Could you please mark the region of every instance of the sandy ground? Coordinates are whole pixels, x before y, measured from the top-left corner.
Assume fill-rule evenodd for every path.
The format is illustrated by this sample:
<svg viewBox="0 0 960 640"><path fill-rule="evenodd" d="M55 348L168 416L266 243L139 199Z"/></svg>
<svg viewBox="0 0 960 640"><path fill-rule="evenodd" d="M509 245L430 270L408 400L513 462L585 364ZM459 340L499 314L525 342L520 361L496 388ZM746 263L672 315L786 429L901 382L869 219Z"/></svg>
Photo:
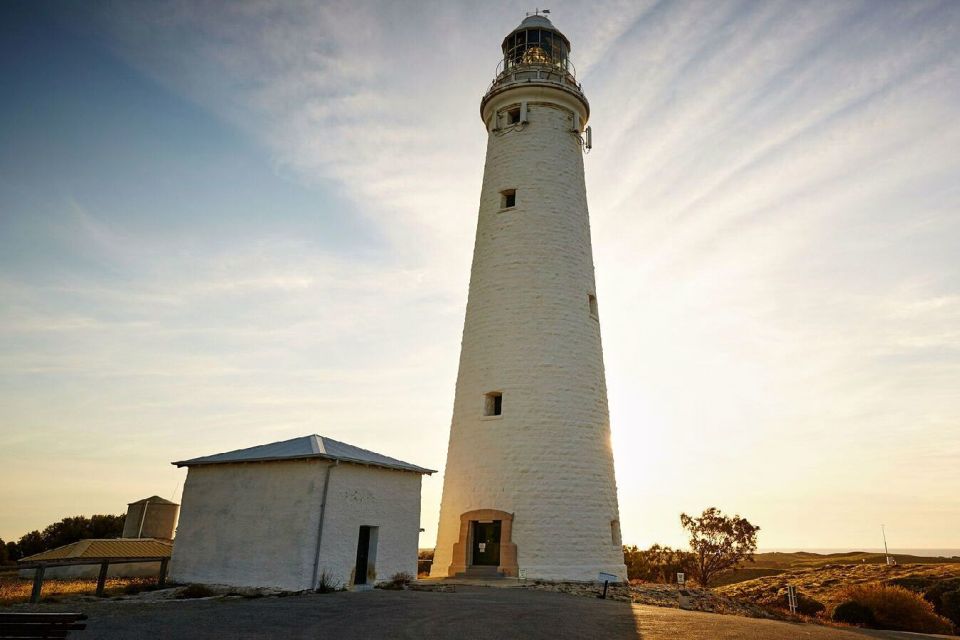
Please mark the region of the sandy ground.
<svg viewBox="0 0 960 640"><path fill-rule="evenodd" d="M420 639L523 638L603 638L719 640L736 639L765 640L862 640L866 637L899 639L932 637L909 634L854 631L640 605L539 591L458 586L455 592L379 591L246 599L220 599L152 602L111 600L14 607L19 611L79 610L89 615L87 630L74 635L79 640L111 638L331 638L346 639L375 637Z"/></svg>

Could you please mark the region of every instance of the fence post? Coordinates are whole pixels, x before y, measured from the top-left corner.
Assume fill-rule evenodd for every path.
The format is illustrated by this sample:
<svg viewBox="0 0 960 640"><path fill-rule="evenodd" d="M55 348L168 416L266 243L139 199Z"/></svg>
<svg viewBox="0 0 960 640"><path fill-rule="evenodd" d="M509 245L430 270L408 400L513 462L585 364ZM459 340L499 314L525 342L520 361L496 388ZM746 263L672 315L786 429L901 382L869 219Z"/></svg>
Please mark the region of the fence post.
<svg viewBox="0 0 960 640"><path fill-rule="evenodd" d="M103 597L104 593L105 583L107 575L109 563L106 559L101 564L97 582L96 593L97 597Z"/></svg>
<svg viewBox="0 0 960 640"><path fill-rule="evenodd" d="M165 585L167 573L169 559L165 558L160 561L160 570L158 578L158 588L163 588Z"/></svg>
<svg viewBox="0 0 960 640"><path fill-rule="evenodd" d="M40 599L45 568L44 565L39 565L35 570L35 574L33 588L30 601L32 603L38 603Z"/></svg>

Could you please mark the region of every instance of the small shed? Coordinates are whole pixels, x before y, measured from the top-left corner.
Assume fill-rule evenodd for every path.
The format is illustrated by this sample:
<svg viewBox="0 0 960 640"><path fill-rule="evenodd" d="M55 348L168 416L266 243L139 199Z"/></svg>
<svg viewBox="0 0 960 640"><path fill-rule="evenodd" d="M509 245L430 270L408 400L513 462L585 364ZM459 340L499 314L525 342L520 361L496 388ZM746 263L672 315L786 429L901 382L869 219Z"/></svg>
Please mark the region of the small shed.
<svg viewBox="0 0 960 640"><path fill-rule="evenodd" d="M401 572L416 575L419 531L421 476L435 471L318 435L309 435L289 440L177 462L175 466L188 468L170 571L171 579L178 582L301 590L316 589L322 582L336 587L365 588Z"/></svg>

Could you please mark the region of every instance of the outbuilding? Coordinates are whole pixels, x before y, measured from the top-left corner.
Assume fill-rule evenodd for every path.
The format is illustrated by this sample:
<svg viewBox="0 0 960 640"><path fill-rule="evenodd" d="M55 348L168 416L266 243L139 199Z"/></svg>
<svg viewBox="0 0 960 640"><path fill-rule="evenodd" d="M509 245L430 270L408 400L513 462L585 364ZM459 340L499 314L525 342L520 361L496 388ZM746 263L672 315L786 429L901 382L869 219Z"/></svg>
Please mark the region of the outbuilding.
<svg viewBox="0 0 960 640"><path fill-rule="evenodd" d="M335 587L364 588L403 572L416 576L419 530L421 477L434 471L318 435L309 435L289 440L177 462L175 466L188 468L170 571L171 579L177 582L300 590L315 589L324 584Z"/></svg>

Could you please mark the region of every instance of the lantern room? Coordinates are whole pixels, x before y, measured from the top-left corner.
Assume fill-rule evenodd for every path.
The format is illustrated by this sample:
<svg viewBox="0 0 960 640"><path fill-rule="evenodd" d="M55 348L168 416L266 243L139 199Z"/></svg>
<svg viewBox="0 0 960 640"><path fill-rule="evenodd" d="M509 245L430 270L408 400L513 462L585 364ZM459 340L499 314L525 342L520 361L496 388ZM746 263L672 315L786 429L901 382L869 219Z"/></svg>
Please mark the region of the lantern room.
<svg viewBox="0 0 960 640"><path fill-rule="evenodd" d="M504 39L502 46L504 56L501 68L502 72L510 72L519 67L538 66L554 67L572 73L569 61L570 44L568 39L554 27L545 15L532 15L525 18L519 26Z"/></svg>

